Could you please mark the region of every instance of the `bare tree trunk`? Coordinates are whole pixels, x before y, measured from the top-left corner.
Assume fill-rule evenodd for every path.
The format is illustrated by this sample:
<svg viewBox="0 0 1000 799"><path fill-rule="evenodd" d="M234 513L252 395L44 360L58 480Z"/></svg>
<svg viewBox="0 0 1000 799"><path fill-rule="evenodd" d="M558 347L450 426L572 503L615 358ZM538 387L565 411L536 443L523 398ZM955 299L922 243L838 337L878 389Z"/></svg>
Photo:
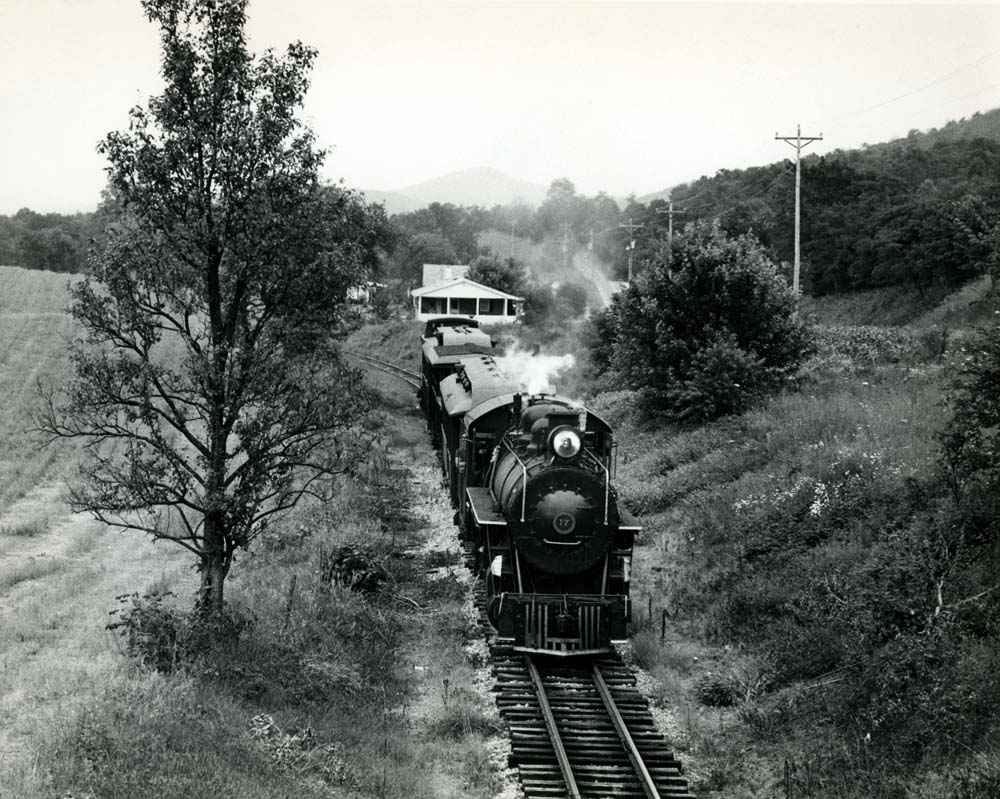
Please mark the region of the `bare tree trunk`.
<svg viewBox="0 0 1000 799"><path fill-rule="evenodd" d="M212 615L220 615L224 607L224 583L228 572L229 560L226 553L225 538L221 529L221 523L213 512L206 516L205 522L204 543L205 549L199 569L201 573L200 604L203 609Z"/></svg>

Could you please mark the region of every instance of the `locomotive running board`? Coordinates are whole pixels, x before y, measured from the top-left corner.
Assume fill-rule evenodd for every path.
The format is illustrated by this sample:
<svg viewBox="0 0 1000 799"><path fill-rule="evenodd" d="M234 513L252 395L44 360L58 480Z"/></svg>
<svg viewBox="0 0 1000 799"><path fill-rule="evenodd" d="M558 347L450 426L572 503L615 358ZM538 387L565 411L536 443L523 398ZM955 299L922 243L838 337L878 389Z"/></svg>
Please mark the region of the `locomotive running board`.
<svg viewBox="0 0 1000 799"><path fill-rule="evenodd" d="M488 487L467 487L466 493L471 511L477 525L486 526L507 527L507 520L493 509L493 500Z"/></svg>

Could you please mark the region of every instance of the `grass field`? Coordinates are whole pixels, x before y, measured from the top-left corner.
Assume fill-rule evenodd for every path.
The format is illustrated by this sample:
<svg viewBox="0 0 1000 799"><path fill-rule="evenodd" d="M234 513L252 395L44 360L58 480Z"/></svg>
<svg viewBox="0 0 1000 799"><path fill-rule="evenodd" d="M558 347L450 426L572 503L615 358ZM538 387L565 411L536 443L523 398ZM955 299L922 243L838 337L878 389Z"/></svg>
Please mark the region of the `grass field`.
<svg viewBox="0 0 1000 799"><path fill-rule="evenodd" d="M142 589L154 579L184 587L186 561L168 547L155 548L143 538L110 532L90 518L71 514L63 499L63 481L74 472L75 454L71 447L46 447L30 430L37 399L36 386L38 379L62 380L68 372L65 339L73 333L73 325L65 313L67 276L0 266L0 466L0 642L0 662L4 663L0 688L0 797L50 796L46 775L39 770L39 752L45 749L54 734L111 681L122 679L126 665L105 626L116 595Z"/></svg>
<svg viewBox="0 0 1000 799"><path fill-rule="evenodd" d="M37 403L37 381L42 378L59 381L67 372L68 366L64 341L73 334L72 322L65 312L68 276L11 267L0 267L0 430L0 513L48 476L65 451L58 447L45 447L31 431L32 415Z"/></svg>

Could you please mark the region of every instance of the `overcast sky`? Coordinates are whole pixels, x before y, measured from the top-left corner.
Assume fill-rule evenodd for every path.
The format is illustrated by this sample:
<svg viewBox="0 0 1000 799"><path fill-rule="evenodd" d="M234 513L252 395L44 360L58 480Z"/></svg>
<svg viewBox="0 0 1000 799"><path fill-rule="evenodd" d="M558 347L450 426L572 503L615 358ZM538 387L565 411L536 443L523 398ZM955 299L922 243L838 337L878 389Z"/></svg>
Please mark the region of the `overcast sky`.
<svg viewBox="0 0 1000 799"><path fill-rule="evenodd" d="M971 5L786 3L579 3L573 2L349 3L332 0L250 0L250 41L256 50L299 39L320 49L304 114L323 145L331 148L325 176L362 188L391 190L460 169L484 165L546 185L555 177L568 176L582 193L643 194L728 167L768 163L793 153L774 133L823 134L825 140L808 151L821 152L904 135L1000 105L1000 3ZM158 37L136 0L0 0L0 214L26 206L42 211L92 210L105 179L95 144L109 131L125 127L127 110L160 90Z"/></svg>

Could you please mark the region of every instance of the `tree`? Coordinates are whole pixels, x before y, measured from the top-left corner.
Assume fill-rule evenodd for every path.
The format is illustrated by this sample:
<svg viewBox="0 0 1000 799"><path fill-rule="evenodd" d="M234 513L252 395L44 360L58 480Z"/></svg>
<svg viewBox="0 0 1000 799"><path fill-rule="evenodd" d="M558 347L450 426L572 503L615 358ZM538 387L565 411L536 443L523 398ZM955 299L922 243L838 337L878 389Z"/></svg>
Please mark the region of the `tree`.
<svg viewBox="0 0 1000 799"><path fill-rule="evenodd" d="M458 257L454 248L450 242L438 233L418 233L406 239L396 247L394 261L393 274L409 286L419 286L422 279L422 267L424 263L445 264L454 264L458 262Z"/></svg>
<svg viewBox="0 0 1000 799"><path fill-rule="evenodd" d="M506 258L491 253L480 256L473 260L466 275L468 279L515 296L524 296L527 286L527 275L525 266L515 258L510 257Z"/></svg>
<svg viewBox="0 0 1000 799"><path fill-rule="evenodd" d="M588 294L586 289L578 283L567 282L561 284L556 291L556 300L566 307L568 316L579 317L585 312L588 302Z"/></svg>
<svg viewBox="0 0 1000 799"><path fill-rule="evenodd" d="M610 366L636 388L642 389L649 407L682 421L699 421L742 410L756 394L776 387L800 362L808 350L804 329L793 320L794 300L790 290L753 236L728 237L712 224L691 225L674 240L672 260L656 259L632 286L615 296L610 311L602 317L602 326L613 328ZM595 364L608 359L604 342L604 351L595 353Z"/></svg>
<svg viewBox="0 0 1000 799"><path fill-rule="evenodd" d="M247 547L273 519L308 494L330 498L334 476L348 468L359 442L354 434L368 399L358 380L339 360L335 339L347 287L362 277L379 234L379 224L358 225L367 212L356 194L319 185L318 171L323 155L297 117L316 51L295 42L282 57L268 51L255 58L245 46L246 0L142 0L147 18L160 27L165 93L131 112L129 130L110 133L97 148L108 158L110 184L122 210L92 258L90 275L72 290L72 313L87 335L72 346L74 377L61 395L48 388L40 426L52 436L79 439L87 443L80 486L73 491L73 506L121 528L139 530L185 547L197 556L201 579L199 607L216 614L224 607L224 584L238 547Z"/></svg>

